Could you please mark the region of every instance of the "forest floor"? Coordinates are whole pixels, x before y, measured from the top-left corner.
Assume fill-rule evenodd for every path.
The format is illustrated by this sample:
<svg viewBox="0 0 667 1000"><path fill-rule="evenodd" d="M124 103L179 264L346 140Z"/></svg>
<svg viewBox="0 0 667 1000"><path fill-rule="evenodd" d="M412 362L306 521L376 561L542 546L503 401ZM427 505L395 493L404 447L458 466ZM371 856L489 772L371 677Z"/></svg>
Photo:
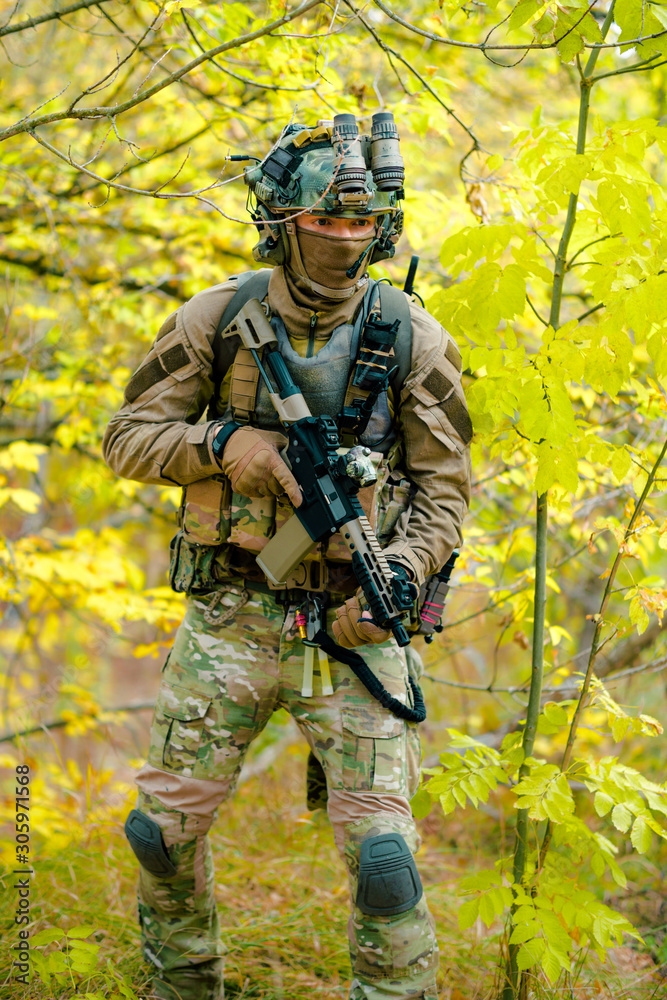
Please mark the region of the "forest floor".
<svg viewBox="0 0 667 1000"><path fill-rule="evenodd" d="M212 834L222 935L228 949L225 986L226 1000L312 1000L317 997L345 1000L350 969L346 947L347 881L324 813L305 810L306 746L277 723L270 723L263 742L254 749L238 792L215 823ZM143 716L112 730L118 769L111 772L103 796L116 796L114 823L95 823L97 805L90 783L79 791L81 809L92 819L86 836L61 851L38 847L31 900L32 934L46 928L87 927L91 971L45 983L33 967L30 985L20 984L11 965L17 930L11 919L16 906L10 873L3 876L5 934L0 956L0 995L3 1000L42 1000L87 996L91 1000L126 996L151 997L146 968L139 958L135 903L136 866L122 833L121 818L131 805L131 767L126 763L141 746L148 726ZM417 861L438 930L441 958L439 979L442 1000L496 1000L500 994L499 956L504 935L500 922L488 929L480 921L466 932L459 931L457 883L464 876L493 865L495 857L511 854L501 796L494 798L485 813L467 810L445 817L436 809L419 825L424 842ZM666 1000L667 966L664 962L664 894L640 881L637 891L628 893L625 904L648 944L627 943L611 952L604 964L591 954L583 956L571 981L546 990L537 980L529 997L571 1000ZM435 729L427 734L426 756L442 748L443 734ZM62 949L62 942L33 948L36 954Z"/></svg>

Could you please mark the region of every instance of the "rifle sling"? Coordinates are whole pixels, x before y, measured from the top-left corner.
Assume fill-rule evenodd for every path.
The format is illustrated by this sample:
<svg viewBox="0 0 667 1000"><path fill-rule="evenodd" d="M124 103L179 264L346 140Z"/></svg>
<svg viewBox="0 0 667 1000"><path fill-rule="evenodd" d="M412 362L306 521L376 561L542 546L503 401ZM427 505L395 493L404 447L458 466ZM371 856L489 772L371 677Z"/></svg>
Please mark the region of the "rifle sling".
<svg viewBox="0 0 667 1000"><path fill-rule="evenodd" d="M320 629L314 636L314 641L331 657L348 666L372 696L385 708L398 717L404 719L409 722L420 723L426 719L426 709L422 692L418 684L408 675L414 702L414 709L407 706L391 695L368 666L360 655L353 650L340 646L328 635L324 629Z"/></svg>

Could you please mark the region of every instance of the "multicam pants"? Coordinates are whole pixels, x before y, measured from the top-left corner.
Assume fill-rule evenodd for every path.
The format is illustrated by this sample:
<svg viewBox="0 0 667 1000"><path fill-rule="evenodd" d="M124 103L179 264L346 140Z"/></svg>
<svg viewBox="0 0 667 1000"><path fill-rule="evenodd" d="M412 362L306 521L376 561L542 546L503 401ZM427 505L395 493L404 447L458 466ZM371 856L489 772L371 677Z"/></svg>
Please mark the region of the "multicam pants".
<svg viewBox="0 0 667 1000"><path fill-rule="evenodd" d="M140 790L137 808L158 823L177 874L167 878L140 871L139 909L144 955L155 966L154 995L175 1000L219 1000L222 996L223 953L214 896L214 871L207 833L221 803L231 795L249 746L279 706L289 710L323 769L327 783L329 815L337 846L348 868L352 905L349 930L353 977L349 1000L416 998L436 1000L435 976L438 954L432 919L424 897L409 911L393 916L369 916L355 905L361 841L369 836L400 832L414 854L419 844L408 801L419 782L419 742L416 727L394 716L375 702L347 666L330 661L334 695L322 696L320 678L315 673L313 697L301 696L304 650L295 628L293 608L286 612L271 596L253 591L241 609L242 589L231 587L223 595L192 598L164 669L152 726L149 758L136 779ZM405 655L392 640L380 646L364 646L364 659L396 698L408 702Z"/></svg>

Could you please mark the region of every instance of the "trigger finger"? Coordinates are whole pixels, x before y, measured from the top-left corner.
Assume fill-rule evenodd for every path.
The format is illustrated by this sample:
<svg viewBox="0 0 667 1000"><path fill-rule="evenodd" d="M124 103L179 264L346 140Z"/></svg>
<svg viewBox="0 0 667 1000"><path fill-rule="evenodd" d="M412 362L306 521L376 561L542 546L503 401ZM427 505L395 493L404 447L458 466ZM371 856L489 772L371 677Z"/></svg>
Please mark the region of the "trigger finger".
<svg viewBox="0 0 667 1000"><path fill-rule="evenodd" d="M277 494L286 493L293 505L296 507L300 506L303 498L300 488L296 480L285 464L281 463L274 471L271 481L272 488L277 483L280 488L272 490Z"/></svg>

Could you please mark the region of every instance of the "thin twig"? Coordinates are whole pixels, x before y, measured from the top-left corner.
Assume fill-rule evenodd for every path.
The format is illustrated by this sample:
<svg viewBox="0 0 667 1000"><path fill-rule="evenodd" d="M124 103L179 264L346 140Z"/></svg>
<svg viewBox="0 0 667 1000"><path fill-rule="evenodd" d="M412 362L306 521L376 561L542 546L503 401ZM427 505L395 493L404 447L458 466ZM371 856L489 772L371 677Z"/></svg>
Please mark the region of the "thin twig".
<svg viewBox="0 0 667 1000"><path fill-rule="evenodd" d="M47 722L22 730L0 736L0 743L12 741L19 738L47 731L65 727L76 721L87 719L93 719L99 721L96 716L87 715L83 715L74 719L58 719ZM149 709L153 708L155 704L155 700L143 702L135 702L127 705L104 709L104 714L118 714Z"/></svg>
<svg viewBox="0 0 667 1000"><path fill-rule="evenodd" d="M570 28L562 35L550 42L538 43L494 45L488 45L483 42L466 42L449 38L421 28L407 21L389 8L380 0L373 0L374 5L393 20L413 33L430 40L454 47L479 50L483 52L490 50L509 51L547 50L556 47L561 40L569 35L576 25ZM667 29L650 35L642 36L632 39L624 40L621 44L628 47L666 36ZM593 52L609 48L617 48L620 43L588 43L582 38L583 47ZM593 9L593 3L591 7L586 10L580 21Z"/></svg>
<svg viewBox="0 0 667 1000"><path fill-rule="evenodd" d="M443 108L457 123L473 141L473 148L471 152L481 150L479 141L469 126L462 121L453 109L447 105L423 76L398 52L386 44L372 26L359 12L350 0L345 0L348 7L355 12L363 25L383 51L389 53L401 62L421 83Z"/></svg>
<svg viewBox="0 0 667 1000"><path fill-rule="evenodd" d="M82 9L92 7L105 2L109 2L109 0L81 0L81 2L76 3L68 7L24 21L12 26L7 24L0 29L0 37L33 28L40 24L56 19L60 20L64 16Z"/></svg>
<svg viewBox="0 0 667 1000"><path fill-rule="evenodd" d="M211 49L192 60L180 69L141 93L113 107L99 107L60 112L34 119L24 119L0 131L0 142L23 132L31 132L44 125L70 119L79 120L86 119L113 118L139 105L189 74L196 68L221 53L244 45L270 34L281 26L306 13L323 2L323 0L306 0L294 10L252 32L238 36Z"/></svg>

